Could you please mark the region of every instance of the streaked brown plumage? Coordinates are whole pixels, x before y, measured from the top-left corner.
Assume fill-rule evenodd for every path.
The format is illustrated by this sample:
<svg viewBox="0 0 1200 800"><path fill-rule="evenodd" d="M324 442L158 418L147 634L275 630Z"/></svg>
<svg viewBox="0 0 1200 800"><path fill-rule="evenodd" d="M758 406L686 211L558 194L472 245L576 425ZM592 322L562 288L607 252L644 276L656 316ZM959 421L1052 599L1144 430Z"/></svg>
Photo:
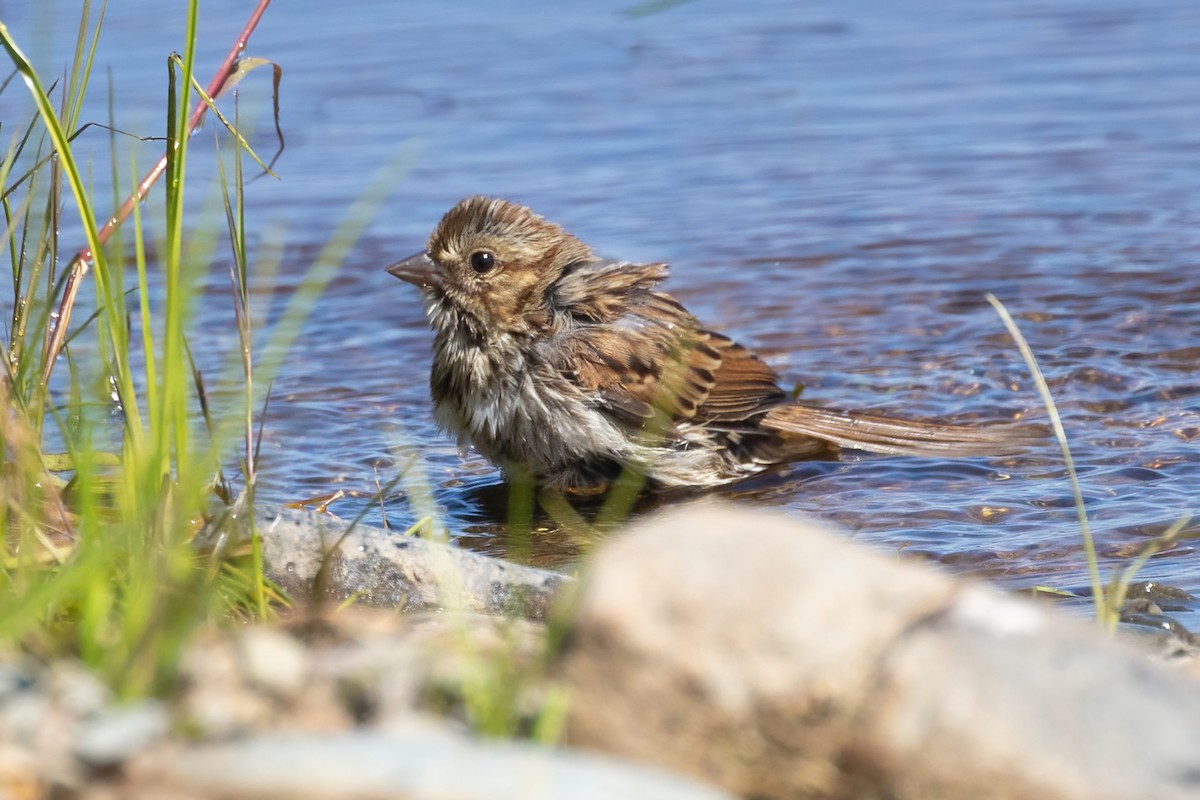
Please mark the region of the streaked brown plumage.
<svg viewBox="0 0 1200 800"><path fill-rule="evenodd" d="M883 453L944 456L1000 455L1028 445L1030 432L1008 426L979 427L902 419L791 402L780 388L777 374L752 351L701 325L677 300L657 288L667 275L667 265L601 261L583 242L523 206L497 199L474 197L459 202L437 225L424 251L389 267L388 272L421 288L435 337L431 391L439 424L511 474L531 474L548 487L584 491L603 485L630 464L661 487L720 485L787 461L834 456L840 447Z"/></svg>

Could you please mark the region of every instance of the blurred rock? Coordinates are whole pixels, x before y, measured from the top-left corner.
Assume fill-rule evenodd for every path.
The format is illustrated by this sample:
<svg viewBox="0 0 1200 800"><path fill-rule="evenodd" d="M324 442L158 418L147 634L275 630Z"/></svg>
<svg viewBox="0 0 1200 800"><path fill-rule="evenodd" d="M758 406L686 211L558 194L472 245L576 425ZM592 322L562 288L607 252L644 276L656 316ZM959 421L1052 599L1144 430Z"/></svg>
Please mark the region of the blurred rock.
<svg viewBox="0 0 1200 800"><path fill-rule="evenodd" d="M279 698L288 699L299 694L307 679L309 670L308 654L304 646L293 637L277 629L264 626L256 626L246 629L238 639L239 647L246 676L257 687Z"/></svg>
<svg viewBox="0 0 1200 800"><path fill-rule="evenodd" d="M315 660L321 653L279 627L253 626L234 633L216 630L203 631L187 649L180 666L183 681L175 703L181 722L195 736L211 740L227 739L272 729L337 731L351 728L355 722L332 678L316 676Z"/></svg>
<svg viewBox="0 0 1200 800"><path fill-rule="evenodd" d="M112 691L90 670L81 663L73 661L58 661L52 664L43 678L46 693L53 698L56 704L65 713L76 718L80 718L95 714L109 707L113 700Z"/></svg>
<svg viewBox="0 0 1200 800"><path fill-rule="evenodd" d="M55 712L50 700L42 692L31 689L8 698L0 709L0 741L10 741L23 743L35 741L46 722Z"/></svg>
<svg viewBox="0 0 1200 800"><path fill-rule="evenodd" d="M1021 798L1183 798L1200 794L1200 687L1116 642L1093 626L919 566L868 551L841 536L776 515L703 503L649 520L613 540L598 553L583 587L579 612L558 667L572 689L569 741L680 770L752 797Z"/></svg>
<svg viewBox="0 0 1200 800"><path fill-rule="evenodd" d="M2 671L3 694L0 698L0 749L5 750L4 769L13 768L13 786L30 786L26 767L31 768L44 792L40 797L73 791L82 785L85 773L71 751L81 720L103 712L112 698L111 692L92 674L80 664L65 660L39 666L34 659L21 659L20 663L7 663ZM0 785L11 777L5 772L0 774ZM19 796L18 790L13 788L14 796Z"/></svg>
<svg viewBox="0 0 1200 800"><path fill-rule="evenodd" d="M341 614L333 622L345 638L316 649L314 659L318 675L337 684L344 699L355 708L360 721L381 727L406 727L414 715L424 711L432 691L451 696L458 695L463 684L478 679L481 668L493 669L506 663L513 666L514 679L500 690L520 699L526 687L531 692L540 689L542 671L530 669L544 648L545 626L532 621L467 613L427 613L394 615L391 631L374 630L370 636L344 635L355 628L354 619L362 616L362 608L351 614ZM340 623L343 616L351 620L347 626Z"/></svg>
<svg viewBox="0 0 1200 800"><path fill-rule="evenodd" d="M440 608L541 618L570 578L555 572L505 562L442 543L363 525L353 525L336 517L283 508L258 522L268 576L300 601L312 597L317 590L337 602L354 596L358 603L395 608L406 611Z"/></svg>
<svg viewBox="0 0 1200 800"><path fill-rule="evenodd" d="M111 769L165 737L170 727L170 720L166 710L160 702L147 701L129 706L112 707L96 714L81 725L75 736L73 753L78 760L92 769Z"/></svg>
<svg viewBox="0 0 1200 800"><path fill-rule="evenodd" d="M39 773L38 759L31 751L14 745L0 744L0 797L4 800L41 800L48 795L48 785Z"/></svg>
<svg viewBox="0 0 1200 800"><path fill-rule="evenodd" d="M27 692L35 685L36 681L31 665L22 665L17 663L0 661L0 708L10 700L18 698Z"/></svg>
<svg viewBox="0 0 1200 800"><path fill-rule="evenodd" d="M723 792L658 770L624 763L610 758L513 743L489 743L447 733L432 736L424 729L407 735L399 732L300 736L268 735L222 745L160 751L142 761L132 772L139 798L170 796L220 797L224 800L340 800L347 797L416 800L623 800L733 800Z"/></svg>
<svg viewBox="0 0 1200 800"><path fill-rule="evenodd" d="M224 632L209 630L199 633L189 645L180 661L181 688L175 703L178 715L185 727L199 737L211 739L222 739L265 728L273 723L275 704L271 698L251 688L244 674L235 641Z"/></svg>
<svg viewBox="0 0 1200 800"><path fill-rule="evenodd" d="M312 619L301 609L270 626L252 626L233 631L212 629L200 632L181 660L181 686L173 702L182 727L194 737L209 740L232 739L270 731L343 731L358 726L404 729L426 712L431 696L436 693L443 711L454 710L462 696L461 686L479 678L480 670L511 665L515 677L502 688L505 697L537 700L543 670L526 669L543 656L544 625L529 620L456 612L406 614L353 606Z"/></svg>

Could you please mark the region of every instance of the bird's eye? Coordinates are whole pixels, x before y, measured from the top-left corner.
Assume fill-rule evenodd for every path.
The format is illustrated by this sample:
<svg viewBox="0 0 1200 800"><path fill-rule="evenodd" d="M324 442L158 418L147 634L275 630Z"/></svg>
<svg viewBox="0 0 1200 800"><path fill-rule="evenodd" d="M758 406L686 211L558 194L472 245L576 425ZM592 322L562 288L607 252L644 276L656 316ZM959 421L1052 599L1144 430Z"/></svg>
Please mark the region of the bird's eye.
<svg viewBox="0 0 1200 800"><path fill-rule="evenodd" d="M472 268L476 273L483 274L492 270L496 264L496 259L493 253L486 251L476 251L470 255L470 264Z"/></svg>

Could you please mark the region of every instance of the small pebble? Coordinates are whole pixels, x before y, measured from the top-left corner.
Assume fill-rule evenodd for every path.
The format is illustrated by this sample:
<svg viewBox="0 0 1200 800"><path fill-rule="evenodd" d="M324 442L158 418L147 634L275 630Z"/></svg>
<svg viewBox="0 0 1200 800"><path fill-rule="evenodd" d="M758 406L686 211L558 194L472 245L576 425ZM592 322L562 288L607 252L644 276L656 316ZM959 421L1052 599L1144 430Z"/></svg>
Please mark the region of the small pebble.
<svg viewBox="0 0 1200 800"><path fill-rule="evenodd" d="M112 691L93 673L80 663L72 661L62 661L51 665L46 683L46 693L54 699L56 705L72 716L80 718L95 714L109 707L113 701Z"/></svg>
<svg viewBox="0 0 1200 800"><path fill-rule="evenodd" d="M308 656L302 645L289 635L264 626L259 626L246 630L238 641L244 669L249 680L262 689L278 697L294 697L301 691L307 678L309 670Z"/></svg>
<svg viewBox="0 0 1200 800"><path fill-rule="evenodd" d="M15 696L6 702L0 710L0 738L17 742L29 742L34 740L42 729L43 725L52 715L51 703L44 695L32 691L28 691Z"/></svg>

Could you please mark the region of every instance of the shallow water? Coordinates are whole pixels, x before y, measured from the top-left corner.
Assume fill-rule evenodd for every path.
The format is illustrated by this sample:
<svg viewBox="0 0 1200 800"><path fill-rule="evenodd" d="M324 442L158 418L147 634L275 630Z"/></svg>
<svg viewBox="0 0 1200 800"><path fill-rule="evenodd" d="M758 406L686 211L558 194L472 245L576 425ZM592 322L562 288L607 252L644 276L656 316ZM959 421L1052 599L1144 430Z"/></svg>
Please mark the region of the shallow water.
<svg viewBox="0 0 1200 800"><path fill-rule="evenodd" d="M275 312L382 164L409 146L416 156L320 301L276 383L264 447L262 501L287 502L346 489L333 511L379 523L383 514L364 496L392 481L417 453L446 525L469 546L504 553L495 472L475 455L462 458L431 422L426 385L429 340L415 291L381 272L383 265L417 250L442 212L465 194L499 194L525 202L611 256L672 262L671 287L703 321L760 350L810 400L913 414L1043 418L1025 366L983 295L992 291L1010 307L1039 357L1064 418L1107 573L1194 508L1200 456L1200 53L1195 46L1200 6L1172 1L1093 0L1044 4L903 2L694 1L647 17L629 16L625 4L495 3L400 4L374 0L338 5L297 0L270 8L249 50L284 67L281 103L287 147L277 166L281 180L261 179L248 188L253 246L286 241L280 275L261 279L260 310ZM952 461L869 457L794 466L726 493L828 520L884 550L902 549L1012 587L1086 585L1078 526L1060 453L1051 443L1020 458ZM120 128L160 134L166 55L180 46L181 15L148 0L114 0L97 64L113 70ZM224 250L219 247L193 347L212 365L233 342ZM247 2L205 2L199 70L205 80L245 20ZM73 30L75 11L60 1L53 25L19 7L2 11L15 34L43 44L40 64L62 65L67 38L38 32ZM1149 561L1139 576L1200 592L1194 543L1187 538ZM523 557L550 563L576 557L579 541L548 523ZM247 80L241 110L260 119L256 145L268 152L269 80ZM200 136L191 170L196 199L212 191L211 136ZM388 521L403 528L419 517L399 490L385 499ZM89 119L104 120L103 93L97 91ZM161 144L136 149L145 165ZM1194 629L1200 622L1195 610L1177 615Z"/></svg>

